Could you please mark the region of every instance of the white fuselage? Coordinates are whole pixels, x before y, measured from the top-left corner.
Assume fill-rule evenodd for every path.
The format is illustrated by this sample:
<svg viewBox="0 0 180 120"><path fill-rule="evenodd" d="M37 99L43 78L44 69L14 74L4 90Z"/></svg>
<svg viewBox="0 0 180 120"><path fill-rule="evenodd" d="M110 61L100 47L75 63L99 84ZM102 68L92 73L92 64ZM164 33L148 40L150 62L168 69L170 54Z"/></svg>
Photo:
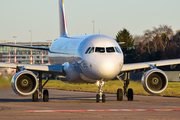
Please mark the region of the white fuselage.
<svg viewBox="0 0 180 120"><path fill-rule="evenodd" d="M107 36L98 34L96 35L87 36L65 37L61 37L53 42L50 48L49 53L49 57L51 64L55 65L57 64L61 64L64 66L64 70L66 73L66 78L62 79L66 82L76 83L89 82L96 82L96 80L106 79L107 80L113 79L115 77L119 74L122 68L123 64L123 54L117 42L113 39Z"/></svg>

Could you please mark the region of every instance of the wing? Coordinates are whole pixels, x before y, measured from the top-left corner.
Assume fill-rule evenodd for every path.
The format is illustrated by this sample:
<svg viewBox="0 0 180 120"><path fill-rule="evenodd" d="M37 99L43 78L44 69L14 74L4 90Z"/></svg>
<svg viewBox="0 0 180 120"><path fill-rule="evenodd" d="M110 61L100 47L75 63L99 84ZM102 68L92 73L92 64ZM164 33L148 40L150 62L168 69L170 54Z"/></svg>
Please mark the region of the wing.
<svg viewBox="0 0 180 120"><path fill-rule="evenodd" d="M24 69L32 71L39 71L43 72L56 74L64 76L66 75L65 71L63 70L63 66L61 65L43 65L27 64L11 63L0 62L0 67L12 68L17 69Z"/></svg>
<svg viewBox="0 0 180 120"><path fill-rule="evenodd" d="M149 68L151 65L159 67L158 66L174 65L180 64L180 59L170 59L172 60L168 60L154 61L148 62L136 63L128 64L124 64L122 70L121 69L122 73L124 71L128 71L140 69L145 68Z"/></svg>
<svg viewBox="0 0 180 120"><path fill-rule="evenodd" d="M32 46L28 46L16 45L4 44L0 44L0 46L5 46L14 47L27 48L32 49L45 50L49 51L49 47L42 47Z"/></svg>

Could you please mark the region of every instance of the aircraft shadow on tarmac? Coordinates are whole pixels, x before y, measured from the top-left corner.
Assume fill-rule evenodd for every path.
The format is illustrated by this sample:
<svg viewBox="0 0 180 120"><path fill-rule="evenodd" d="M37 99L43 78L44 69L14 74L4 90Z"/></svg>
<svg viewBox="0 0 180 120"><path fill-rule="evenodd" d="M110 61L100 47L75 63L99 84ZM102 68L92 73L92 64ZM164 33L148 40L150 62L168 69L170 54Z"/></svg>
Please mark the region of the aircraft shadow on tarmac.
<svg viewBox="0 0 180 120"><path fill-rule="evenodd" d="M52 101L57 100L74 100L77 101L75 100L80 101L96 101L95 96L94 98L90 97L52 97L54 98L49 98L49 101L54 100ZM32 99L26 98L28 99L15 99L11 98L13 99L9 98L0 98L0 102L32 102ZM38 102L43 102L43 100L44 99L40 98L39 97ZM107 101L117 101L114 99L107 99Z"/></svg>
<svg viewBox="0 0 180 120"><path fill-rule="evenodd" d="M0 99L0 102L32 102L32 99L7 99L3 98L5 99Z"/></svg>
<svg viewBox="0 0 180 120"><path fill-rule="evenodd" d="M84 101L82 100L89 101L94 101L96 100L84 98L75 97L77 98L72 97L64 98L66 97L62 97L60 98L49 98L50 102L52 100L80 100ZM2 99L1 97L0 102L32 102L32 99L8 99L4 98ZM39 101L37 102L43 102L43 99L41 98L37 100Z"/></svg>
<svg viewBox="0 0 180 120"><path fill-rule="evenodd" d="M32 99L9 99L3 98L5 99L0 99L0 102L32 102ZM58 100L61 98L51 98L48 100L54 100L52 99L56 100L54 99ZM43 99L38 99L38 102L43 102Z"/></svg>

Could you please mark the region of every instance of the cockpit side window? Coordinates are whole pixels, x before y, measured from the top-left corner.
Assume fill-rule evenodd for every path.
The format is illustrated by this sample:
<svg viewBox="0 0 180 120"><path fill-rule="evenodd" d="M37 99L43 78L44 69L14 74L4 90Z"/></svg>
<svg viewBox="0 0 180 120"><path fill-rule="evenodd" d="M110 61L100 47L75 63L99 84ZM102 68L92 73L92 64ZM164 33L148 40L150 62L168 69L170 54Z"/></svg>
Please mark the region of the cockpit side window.
<svg viewBox="0 0 180 120"><path fill-rule="evenodd" d="M117 47L115 47L115 48L118 53L121 53L121 50Z"/></svg>
<svg viewBox="0 0 180 120"><path fill-rule="evenodd" d="M107 53L115 52L114 47L107 47L106 50Z"/></svg>
<svg viewBox="0 0 180 120"><path fill-rule="evenodd" d="M103 47L96 47L95 52L102 53L106 52L105 51L105 48Z"/></svg>
<svg viewBox="0 0 180 120"><path fill-rule="evenodd" d="M86 50L85 54L87 54L89 51L91 47L90 47Z"/></svg>
<svg viewBox="0 0 180 120"><path fill-rule="evenodd" d="M89 53L93 53L94 51L94 47L92 47L89 52Z"/></svg>

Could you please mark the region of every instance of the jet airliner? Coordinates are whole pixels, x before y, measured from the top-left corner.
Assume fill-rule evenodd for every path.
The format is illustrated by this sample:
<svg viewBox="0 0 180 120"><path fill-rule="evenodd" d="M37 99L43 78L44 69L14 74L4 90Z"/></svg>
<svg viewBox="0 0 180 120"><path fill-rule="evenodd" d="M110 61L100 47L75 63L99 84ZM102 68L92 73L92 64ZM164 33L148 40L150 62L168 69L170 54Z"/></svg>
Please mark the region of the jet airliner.
<svg viewBox="0 0 180 120"><path fill-rule="evenodd" d="M16 69L16 73L13 77L11 81L12 88L17 95L23 96L27 96L32 95L32 101L37 102L39 98L43 98L44 103L49 101L49 93L47 89L44 89L45 84L50 80L53 75L61 76L61 81L69 83L97 83L99 92L96 95L96 102L100 101L105 102L106 100L105 95L102 88L105 83L106 82L116 77L120 79L118 75L120 73L124 73L124 84L123 89L119 88L117 91L117 100L121 102L125 95L129 101L133 101L133 91L130 87L128 90L129 81L129 77L130 71L137 71L140 69L144 69L144 72L142 76L142 84L145 90L149 93L154 94L158 94L164 91L168 84L168 79L166 74L162 70L155 68L158 66L173 65L180 64L180 59L176 59L159 61L148 62L129 64L124 64L124 60L123 53L118 43L112 38L108 36L100 34L89 35L79 36L69 36L68 34L65 15L64 6L64 0L59 0L60 31L60 37L53 42L50 48L45 47L25 46L4 44L0 44L0 46L19 47L23 48L32 49L47 50L48 52L49 58L51 65L33 65L29 64L9 63L0 62L0 67L7 67ZM49 73L48 78L44 84L42 84L42 75L48 73ZM39 73L39 78L32 72L35 71Z"/></svg>

